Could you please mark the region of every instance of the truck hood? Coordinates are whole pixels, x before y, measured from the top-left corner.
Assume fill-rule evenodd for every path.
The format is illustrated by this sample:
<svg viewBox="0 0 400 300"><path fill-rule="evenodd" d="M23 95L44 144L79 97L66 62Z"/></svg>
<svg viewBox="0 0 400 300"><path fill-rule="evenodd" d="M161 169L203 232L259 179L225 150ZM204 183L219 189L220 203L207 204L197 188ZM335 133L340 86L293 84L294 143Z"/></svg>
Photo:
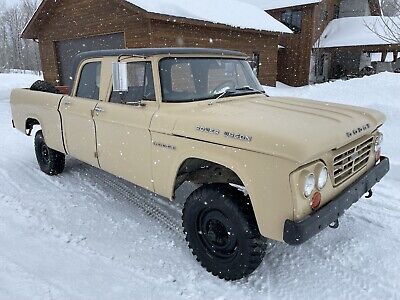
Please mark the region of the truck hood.
<svg viewBox="0 0 400 300"><path fill-rule="evenodd" d="M203 102L184 110L176 120L172 134L194 139L238 148L276 156L288 159L298 163L305 163L317 158L322 154L341 147L367 134L371 133L385 121L385 116L378 111L358 107L292 98L267 98L262 95L254 95L226 99L211 106Z"/></svg>

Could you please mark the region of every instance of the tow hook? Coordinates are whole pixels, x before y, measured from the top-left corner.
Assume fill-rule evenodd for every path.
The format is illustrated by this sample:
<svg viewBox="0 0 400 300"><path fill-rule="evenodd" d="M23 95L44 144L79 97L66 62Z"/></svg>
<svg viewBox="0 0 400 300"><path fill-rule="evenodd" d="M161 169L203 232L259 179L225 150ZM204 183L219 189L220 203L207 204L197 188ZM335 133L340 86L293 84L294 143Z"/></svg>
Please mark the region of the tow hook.
<svg viewBox="0 0 400 300"><path fill-rule="evenodd" d="M338 219L336 220L329 225L329 227L333 229L337 229L339 226L339 220Z"/></svg>
<svg viewBox="0 0 400 300"><path fill-rule="evenodd" d="M374 191L370 190L366 193L369 193L364 197L367 199L368 199L372 198L373 194L373 192Z"/></svg>

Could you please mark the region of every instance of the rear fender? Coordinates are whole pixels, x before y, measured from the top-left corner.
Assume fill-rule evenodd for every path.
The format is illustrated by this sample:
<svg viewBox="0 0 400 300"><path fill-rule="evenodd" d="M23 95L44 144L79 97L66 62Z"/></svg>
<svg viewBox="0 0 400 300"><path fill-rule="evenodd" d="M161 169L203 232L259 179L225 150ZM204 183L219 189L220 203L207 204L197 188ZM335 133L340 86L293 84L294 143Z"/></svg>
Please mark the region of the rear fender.
<svg viewBox="0 0 400 300"><path fill-rule="evenodd" d="M46 143L49 147L60 152L65 153L62 132L61 117L58 108L63 95L40 92L27 89L17 89L12 91L10 103L11 107L12 117L16 129L28 135L32 134L32 128L37 125L41 126Z"/></svg>

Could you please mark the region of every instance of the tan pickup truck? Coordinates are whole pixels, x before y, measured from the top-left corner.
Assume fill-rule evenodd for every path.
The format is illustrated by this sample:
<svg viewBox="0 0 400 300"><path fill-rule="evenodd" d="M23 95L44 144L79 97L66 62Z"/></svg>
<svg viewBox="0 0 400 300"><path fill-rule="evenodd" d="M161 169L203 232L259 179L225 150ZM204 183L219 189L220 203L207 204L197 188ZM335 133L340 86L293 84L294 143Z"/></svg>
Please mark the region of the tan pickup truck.
<svg viewBox="0 0 400 300"><path fill-rule="evenodd" d="M215 275L228 280L235 280L251 274L262 261L266 248L266 239L272 239L294 245L301 244L327 227L337 227L339 217L354 203L367 193L372 196L371 188L389 172L389 160L381 155L382 134L378 131L385 121L385 116L376 110L297 99L268 97L254 74L244 54L232 51L209 49L136 49L89 52L81 54L75 60L69 95L60 94L54 86L45 82L37 82L29 89L17 89L12 92L11 104L14 127L30 136L34 125L41 126L35 137L35 149L40 169L51 176L63 172L66 154L116 175L173 201L177 190L184 182L190 182L199 187L186 199L183 211L183 225L190 248L201 264Z"/></svg>

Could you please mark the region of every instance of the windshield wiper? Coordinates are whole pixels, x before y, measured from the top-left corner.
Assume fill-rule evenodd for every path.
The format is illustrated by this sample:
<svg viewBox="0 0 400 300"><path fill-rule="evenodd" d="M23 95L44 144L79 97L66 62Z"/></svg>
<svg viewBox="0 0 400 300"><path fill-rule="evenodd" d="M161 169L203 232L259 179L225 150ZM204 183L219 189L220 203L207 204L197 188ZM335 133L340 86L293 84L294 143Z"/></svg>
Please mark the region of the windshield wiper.
<svg viewBox="0 0 400 300"><path fill-rule="evenodd" d="M265 95L265 93L259 90L252 88L249 86L245 86L243 87L232 89L227 89L227 90L215 95L218 95L218 97L212 100L209 104L210 105L212 105L216 103L222 98L232 95L240 95L236 92L247 91L254 92L256 93Z"/></svg>
<svg viewBox="0 0 400 300"><path fill-rule="evenodd" d="M219 95L216 98L209 102L209 104L210 106L216 103L222 98L226 96L236 94L235 90L229 89L225 90L225 91L215 95Z"/></svg>
<svg viewBox="0 0 400 300"><path fill-rule="evenodd" d="M259 90L253 88L249 86L244 86L242 87L234 89L237 91L250 91L262 94L266 94L265 93Z"/></svg>

